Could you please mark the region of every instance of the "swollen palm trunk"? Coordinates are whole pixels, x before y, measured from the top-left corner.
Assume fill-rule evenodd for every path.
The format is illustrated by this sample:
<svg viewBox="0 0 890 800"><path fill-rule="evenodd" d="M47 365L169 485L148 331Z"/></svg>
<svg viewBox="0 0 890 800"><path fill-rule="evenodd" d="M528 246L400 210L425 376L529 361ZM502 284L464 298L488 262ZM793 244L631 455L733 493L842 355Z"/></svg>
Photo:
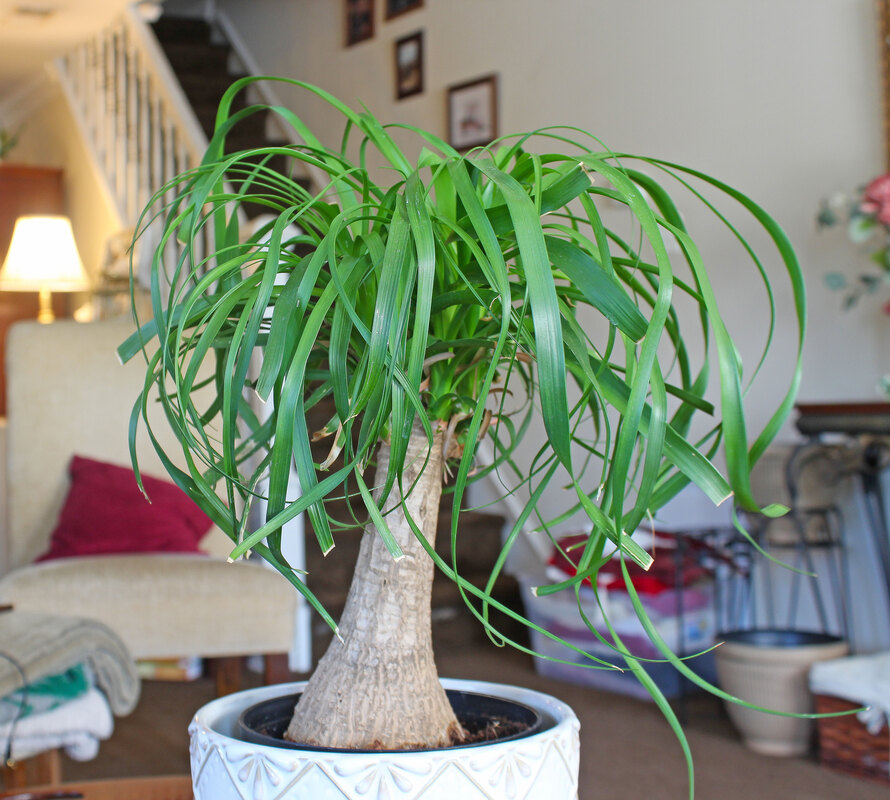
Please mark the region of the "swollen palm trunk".
<svg viewBox="0 0 890 800"><path fill-rule="evenodd" d="M432 652L430 611L433 565L405 519L405 509L398 506L385 518L405 557L395 561L372 522L365 527L354 576L339 627L340 639L335 637L314 673L296 709L286 737L294 741L340 748L397 749L446 746L461 730L438 679ZM409 515L433 545L443 478L443 433L436 433L431 447L422 429L414 428L409 444L402 484L406 492L414 485L404 502ZM380 447L375 483L378 493L385 482L389 461L389 446ZM385 508L392 508L400 488L395 485Z"/></svg>

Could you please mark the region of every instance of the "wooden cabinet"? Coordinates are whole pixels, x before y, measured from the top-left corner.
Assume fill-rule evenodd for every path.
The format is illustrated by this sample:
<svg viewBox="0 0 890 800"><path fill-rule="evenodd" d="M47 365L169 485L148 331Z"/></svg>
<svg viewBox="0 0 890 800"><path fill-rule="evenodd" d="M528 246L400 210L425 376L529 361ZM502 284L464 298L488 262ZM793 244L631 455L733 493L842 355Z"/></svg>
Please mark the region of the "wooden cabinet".
<svg viewBox="0 0 890 800"><path fill-rule="evenodd" d="M62 169L57 169L8 164L0 164L0 250L5 258L16 218L25 214L65 214L62 176Z"/></svg>
<svg viewBox="0 0 890 800"><path fill-rule="evenodd" d="M0 164L0 263L5 259L16 219L24 214L66 214L64 197L62 169L58 169L10 164ZM11 292L0 292L0 417L6 414L5 381L5 341L7 328L18 319L36 318L38 307L37 293ZM65 310L65 296L55 295L53 301L57 316L63 315Z"/></svg>

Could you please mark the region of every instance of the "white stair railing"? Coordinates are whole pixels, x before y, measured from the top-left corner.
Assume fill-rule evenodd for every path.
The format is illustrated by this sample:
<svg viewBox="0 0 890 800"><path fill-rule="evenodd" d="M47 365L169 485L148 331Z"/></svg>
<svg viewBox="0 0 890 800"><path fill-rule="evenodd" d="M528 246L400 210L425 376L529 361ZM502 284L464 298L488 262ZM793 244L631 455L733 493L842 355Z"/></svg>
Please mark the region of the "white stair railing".
<svg viewBox="0 0 890 800"><path fill-rule="evenodd" d="M135 228L141 213L157 190L178 174L197 165L207 145L207 139L168 62L147 24L133 8L128 8L115 22L91 39L55 62L55 72L91 156L95 170L112 206L116 211L122 228ZM145 233L143 252L151 251L152 233L151 229ZM147 265L141 264L140 274Z"/></svg>
<svg viewBox="0 0 890 800"><path fill-rule="evenodd" d="M55 62L60 82L107 184L122 221L133 223L156 189L180 172L198 164L207 144L207 139L166 58L144 20L130 7L114 23L92 39Z"/></svg>

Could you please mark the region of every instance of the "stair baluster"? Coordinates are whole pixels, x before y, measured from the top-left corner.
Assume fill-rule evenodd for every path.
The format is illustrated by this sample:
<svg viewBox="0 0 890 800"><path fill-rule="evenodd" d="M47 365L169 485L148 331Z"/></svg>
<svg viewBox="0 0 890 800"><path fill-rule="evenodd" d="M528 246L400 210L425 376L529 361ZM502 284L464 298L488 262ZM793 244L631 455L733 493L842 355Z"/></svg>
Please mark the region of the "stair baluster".
<svg viewBox="0 0 890 800"><path fill-rule="evenodd" d="M117 214L121 228L135 228L141 211L154 193L179 172L197 165L206 146L207 140L166 59L146 24L134 9L128 9L118 20L91 40L55 62L56 73L89 149L95 170ZM143 252L150 252L151 247L145 246Z"/></svg>

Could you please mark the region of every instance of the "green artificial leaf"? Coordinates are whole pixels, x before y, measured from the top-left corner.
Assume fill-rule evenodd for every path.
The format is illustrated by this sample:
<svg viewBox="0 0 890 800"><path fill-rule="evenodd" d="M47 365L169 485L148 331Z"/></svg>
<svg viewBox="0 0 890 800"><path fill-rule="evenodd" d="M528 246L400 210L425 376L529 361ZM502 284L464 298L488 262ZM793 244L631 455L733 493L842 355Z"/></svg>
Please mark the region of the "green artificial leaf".
<svg viewBox="0 0 890 800"><path fill-rule="evenodd" d="M877 276L864 274L859 276L859 282L864 286L866 293L874 293L880 285L881 279Z"/></svg>
<svg viewBox="0 0 890 800"><path fill-rule="evenodd" d="M824 203L820 208L817 215L817 225L821 227L831 227L839 223L840 219L836 212L831 207Z"/></svg>
<svg viewBox="0 0 890 800"><path fill-rule="evenodd" d="M863 216L854 216L849 221L847 230L848 236L853 243L858 244L863 244L872 236L877 226L875 220L869 217Z"/></svg>
<svg viewBox="0 0 890 800"><path fill-rule="evenodd" d="M838 272L829 272L824 277L824 282L827 288L834 290L840 290L846 288L848 285L846 277L842 274Z"/></svg>

